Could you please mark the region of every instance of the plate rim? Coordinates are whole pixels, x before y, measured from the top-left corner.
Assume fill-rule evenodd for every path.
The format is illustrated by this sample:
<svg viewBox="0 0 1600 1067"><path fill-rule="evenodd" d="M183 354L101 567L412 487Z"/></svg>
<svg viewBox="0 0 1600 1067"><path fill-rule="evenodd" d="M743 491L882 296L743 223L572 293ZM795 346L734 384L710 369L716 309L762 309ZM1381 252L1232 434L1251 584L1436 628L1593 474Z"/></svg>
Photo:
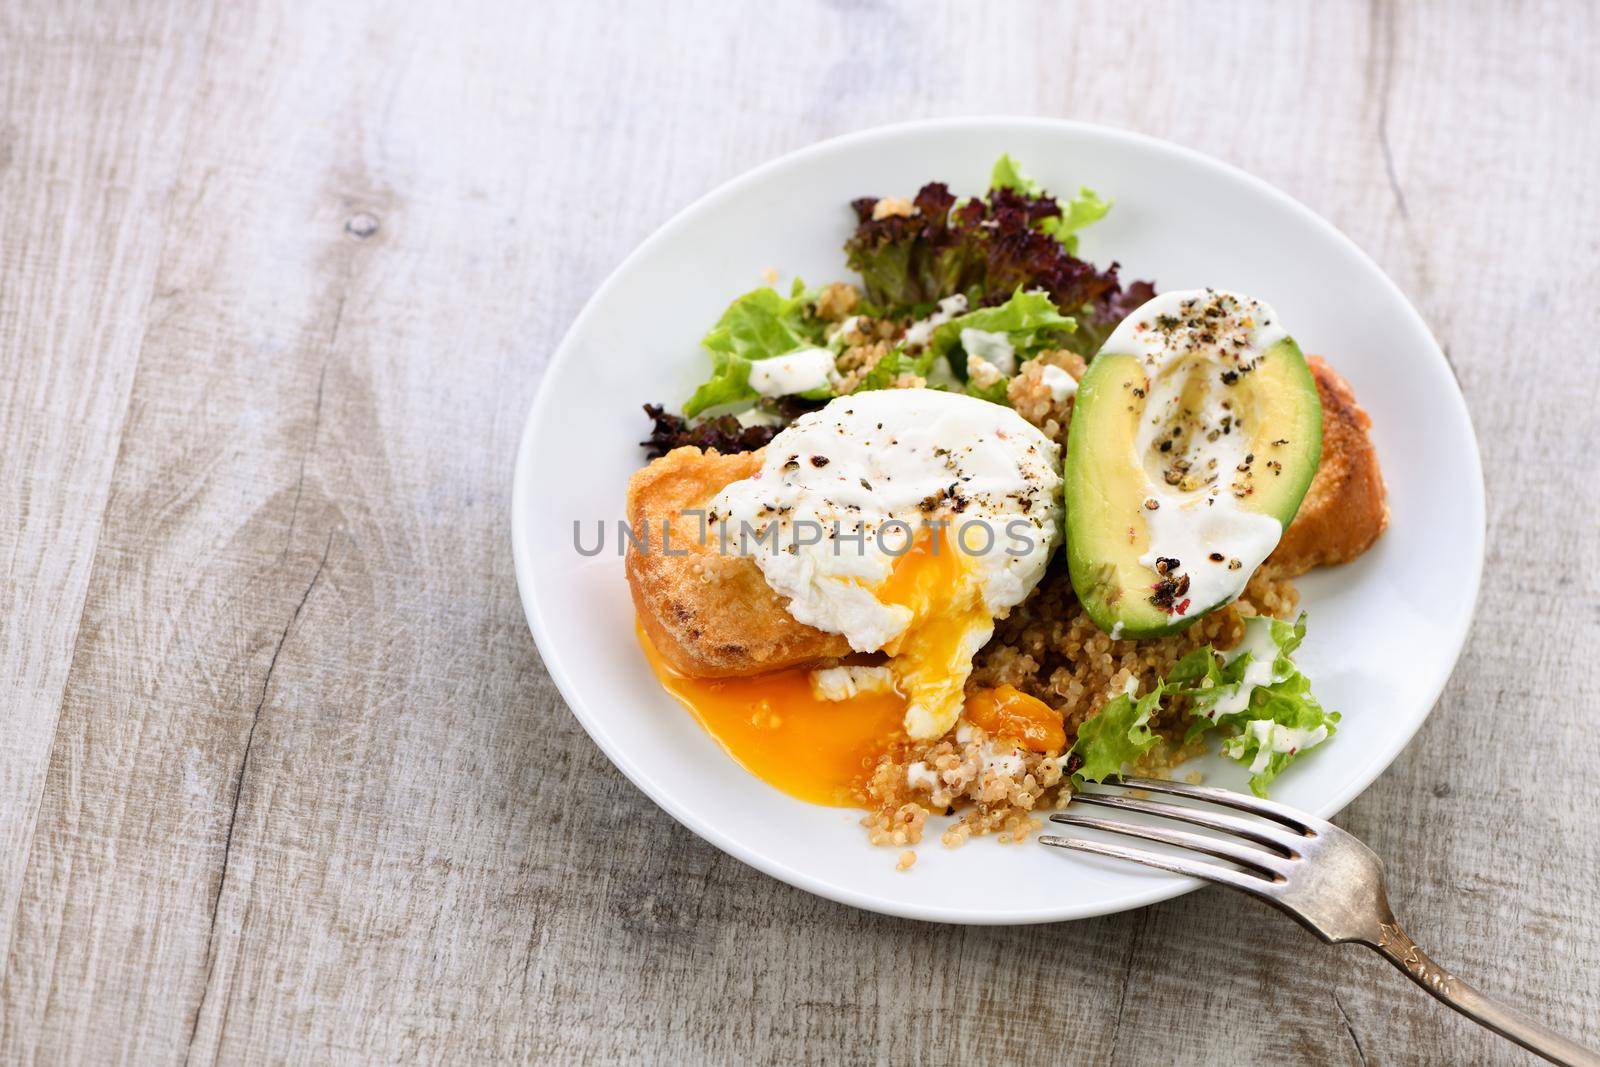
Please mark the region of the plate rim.
<svg viewBox="0 0 1600 1067"><path fill-rule="evenodd" d="M1402 306L1406 317L1427 339L1431 359L1450 387L1444 393L1465 424L1471 444L1466 456L1477 521L1473 525L1471 597L1449 635L1453 645L1447 666L1431 684L1427 711L1391 750L1369 761L1313 813L1330 819L1370 786L1407 748L1435 709L1462 656L1479 606L1487 540L1486 490L1477 432L1457 374L1422 315L1396 283L1353 239L1298 199L1239 167L1181 144L1123 128L1085 121L1033 116L988 115L923 119L868 127L818 141L763 162L713 187L673 214L623 258L592 293L553 350L525 417L512 474L510 532L518 593L541 660L574 718L618 770L656 805L703 840L745 864L806 892L862 910L908 919L965 925L1022 925L1090 918L1148 906L1199 889L1208 883L1187 876L1159 882L1108 905L1064 905L1059 908L973 912L960 907L916 904L876 896L835 884L749 848L691 812L668 793L657 790L584 707L578 686L552 649L538 601L531 550L529 489L536 431L555 402L551 379L573 356L574 342L633 263L711 210L727 196L793 165L879 139L919 132L954 132L1007 127L1062 131L1109 138L1184 157L1188 162L1235 180L1296 213L1365 263Z"/></svg>

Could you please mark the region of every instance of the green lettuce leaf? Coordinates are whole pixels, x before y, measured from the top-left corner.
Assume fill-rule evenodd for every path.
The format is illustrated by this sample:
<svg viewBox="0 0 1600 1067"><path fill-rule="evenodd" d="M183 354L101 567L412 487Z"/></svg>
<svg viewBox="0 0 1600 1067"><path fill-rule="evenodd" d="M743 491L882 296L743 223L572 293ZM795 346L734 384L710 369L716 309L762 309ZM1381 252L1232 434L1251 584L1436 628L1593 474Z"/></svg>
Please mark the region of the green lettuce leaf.
<svg viewBox="0 0 1600 1067"><path fill-rule="evenodd" d="M699 386L684 405L683 411L686 417L692 418L708 408L736 402L758 399L759 394L748 384L750 360L739 355L723 352L713 352L713 374L706 382Z"/></svg>
<svg viewBox="0 0 1600 1067"><path fill-rule="evenodd" d="M814 316L815 296L797 278L788 298L769 287L755 289L734 300L701 342L708 351L738 355L748 360L757 360L787 353L797 348L823 344L824 324Z"/></svg>
<svg viewBox="0 0 1600 1067"><path fill-rule="evenodd" d="M1038 290L1026 291L1018 290L1003 304L978 309L956 317L935 328L926 350L931 354L930 364L941 355L950 357L952 368L960 377L965 377L965 353L959 349L960 333L966 329L1006 334L1012 345L1019 363L1056 343L1077 328L1074 319L1062 315L1049 295Z"/></svg>
<svg viewBox="0 0 1600 1067"><path fill-rule="evenodd" d="M909 373L927 377L940 355L948 357L953 371L960 377L965 378L966 358L960 346L960 332L968 328L1007 334L1019 362L1056 343L1075 328L1074 320L1059 313L1050 297L1046 293L1017 291L1003 304L963 314L937 327L924 347L914 356L898 345L878 361L857 386L857 391L888 388L900 374ZM965 390L968 394L1002 404L1006 403L1007 381L1001 380L984 389L968 381Z"/></svg>
<svg viewBox="0 0 1600 1067"><path fill-rule="evenodd" d="M1237 697L1244 686L1246 699L1259 688L1288 678L1298 672L1291 657L1305 637L1304 615L1292 625L1269 617L1254 617L1246 620L1246 633L1238 646L1226 653L1215 653L1208 646L1191 654L1175 668L1174 678L1187 685L1183 693L1190 701L1190 714L1206 722L1197 725L1201 730L1242 713L1228 713L1218 708L1223 701ZM1178 678L1179 671L1192 660L1198 660L1203 650L1207 663L1203 674L1197 674L1193 681ZM1271 660L1263 669L1257 667L1257 654Z"/></svg>
<svg viewBox="0 0 1600 1067"><path fill-rule="evenodd" d="M1245 637L1237 648L1219 655L1209 645L1190 654L1175 667L1168 680L1169 691L1188 699L1188 713L1192 719L1185 738L1186 743L1218 726L1230 732L1220 745L1223 754L1252 768L1251 789L1263 797L1270 782L1299 755L1334 734L1339 714L1325 711L1311 694L1309 680L1298 670L1291 657L1305 637L1305 615L1292 624L1265 617L1247 619ZM1228 710L1242 698L1245 702L1241 710ZM1271 661L1262 669L1256 657Z"/></svg>
<svg viewBox="0 0 1600 1067"><path fill-rule="evenodd" d="M1225 664L1209 644L1189 653L1174 668L1167 680L1175 695L1187 697L1190 702L1190 712L1194 717L1185 734L1184 743L1188 743L1217 724L1204 712L1241 680L1248 663L1247 658Z"/></svg>
<svg viewBox="0 0 1600 1067"><path fill-rule="evenodd" d="M906 358L901 348L896 346L878 360L876 364L862 376L856 387L857 392L879 390L889 388L895 379L904 370L909 369L910 360Z"/></svg>
<svg viewBox="0 0 1600 1067"><path fill-rule="evenodd" d="M1061 216L1047 217L1039 222L1038 228L1059 240L1069 254L1076 254L1078 243L1077 231L1105 216L1112 206L1112 202L1104 199L1087 187L1080 187L1079 195L1063 204Z"/></svg>
<svg viewBox="0 0 1600 1067"><path fill-rule="evenodd" d="M1082 723L1070 752L1083 761L1074 776L1074 782L1098 782L1121 774L1125 765L1133 764L1160 739L1148 726L1150 718L1158 708L1167 688L1160 683L1151 691L1137 698L1126 694L1119 695L1105 705L1098 714Z"/></svg>
<svg viewBox="0 0 1600 1067"><path fill-rule="evenodd" d="M926 348L915 357L907 353L902 346L896 345L877 362L862 378L856 388L857 392L885 389L890 388L898 377L905 372L925 377L931 367L933 359L931 352Z"/></svg>
<svg viewBox="0 0 1600 1067"><path fill-rule="evenodd" d="M1010 378L1003 378L985 387L980 387L975 381L968 379L964 390L967 395L994 403L1009 406L1009 400L1008 387Z"/></svg>
<svg viewBox="0 0 1600 1067"><path fill-rule="evenodd" d="M1041 190L1037 182L1022 172L1016 160L1007 154L1002 154L993 166L989 188L1005 188L1033 197L1041 196Z"/></svg>
<svg viewBox="0 0 1600 1067"><path fill-rule="evenodd" d="M684 415L691 418L712 406L757 399L758 394L748 385L749 365L752 361L783 355L796 349L824 343L824 325L814 314L815 293L810 291L797 278L787 298L770 287L757 288L736 298L701 342L713 358L713 374L684 404Z"/></svg>

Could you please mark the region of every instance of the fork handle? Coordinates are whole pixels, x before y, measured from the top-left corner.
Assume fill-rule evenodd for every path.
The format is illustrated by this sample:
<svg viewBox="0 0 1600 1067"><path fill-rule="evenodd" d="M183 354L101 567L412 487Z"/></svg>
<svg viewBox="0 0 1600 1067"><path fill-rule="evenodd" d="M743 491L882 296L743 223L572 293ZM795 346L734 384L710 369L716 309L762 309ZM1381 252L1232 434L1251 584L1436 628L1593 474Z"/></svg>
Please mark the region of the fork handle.
<svg viewBox="0 0 1600 1067"><path fill-rule="evenodd" d="M1422 951L1393 920L1381 924L1379 939L1369 944L1416 983L1446 1005L1493 1031L1551 1062L1578 1067L1600 1067L1600 1054L1582 1046L1490 998L1441 967Z"/></svg>

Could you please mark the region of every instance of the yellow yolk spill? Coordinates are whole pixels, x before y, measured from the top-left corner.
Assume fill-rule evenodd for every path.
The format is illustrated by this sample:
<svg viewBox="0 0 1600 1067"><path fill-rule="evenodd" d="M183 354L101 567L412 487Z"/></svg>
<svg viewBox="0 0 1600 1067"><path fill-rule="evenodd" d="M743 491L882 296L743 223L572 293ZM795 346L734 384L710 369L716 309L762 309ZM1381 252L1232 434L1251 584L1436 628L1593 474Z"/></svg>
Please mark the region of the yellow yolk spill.
<svg viewBox="0 0 1600 1067"><path fill-rule="evenodd" d="M642 627L636 627L641 647L659 682L740 766L783 792L814 804L858 807L861 789L877 760L893 742L907 737L908 704L922 709L935 738L953 726L962 709L964 684L970 672L970 636L977 630L986 639L993 626L978 589L947 538L922 537L897 562L890 576L875 592L881 601L910 608L914 619L906 631L886 648L899 691L862 693L841 702L818 699L812 692L809 669L795 668L736 678L695 678L678 673L662 659ZM1019 705L1031 699L1013 690L997 702L987 690L973 694L972 702L988 719L983 725L995 733L999 722L1037 718L1036 710Z"/></svg>
<svg viewBox="0 0 1600 1067"><path fill-rule="evenodd" d="M976 581L972 579L951 539L942 532L935 536L921 537L897 562L890 576L875 592L880 601L909 608L914 618L905 632L886 647L897 682L910 704L905 725L913 737L928 738L943 734L953 725L961 710L963 689L971 670L971 656L992 632L992 621Z"/></svg>
<svg viewBox="0 0 1600 1067"><path fill-rule="evenodd" d="M864 693L843 701L819 700L812 695L808 669L789 669L739 678L692 678L676 672L662 660L646 634L639 627L638 638L652 669L666 690L683 705L733 759L751 773L788 794L812 803L843 807L858 806L857 794L877 759L900 734L906 701L897 693Z"/></svg>

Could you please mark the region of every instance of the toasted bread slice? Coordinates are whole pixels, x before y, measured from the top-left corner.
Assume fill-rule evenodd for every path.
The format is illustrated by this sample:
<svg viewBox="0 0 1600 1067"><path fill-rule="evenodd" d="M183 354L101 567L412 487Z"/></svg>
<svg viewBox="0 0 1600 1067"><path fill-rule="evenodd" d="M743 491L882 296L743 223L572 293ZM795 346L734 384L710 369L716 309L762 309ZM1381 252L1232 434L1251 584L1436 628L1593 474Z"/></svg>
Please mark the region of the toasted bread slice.
<svg viewBox="0 0 1600 1067"><path fill-rule="evenodd" d="M800 623L790 615L782 598L773 592L753 559L720 551L715 529L702 539L703 517L683 514L686 509L705 509L713 497L729 483L754 475L762 464L762 451L730 455L683 446L659 458L631 476L627 493L627 519L637 538L648 537L647 551L629 545L625 567L639 620L664 661L683 674L699 677L743 676L793 666L827 666L852 652L845 638ZM670 555L662 550L662 529L668 530Z"/></svg>
<svg viewBox="0 0 1600 1067"><path fill-rule="evenodd" d="M1318 566L1345 563L1366 551L1384 530L1389 519L1386 492L1377 456L1369 434L1371 419L1357 404L1351 386L1319 356L1309 356L1307 361L1317 385L1322 408L1323 426L1321 461L1303 502L1266 565L1277 575L1291 578Z"/></svg>

